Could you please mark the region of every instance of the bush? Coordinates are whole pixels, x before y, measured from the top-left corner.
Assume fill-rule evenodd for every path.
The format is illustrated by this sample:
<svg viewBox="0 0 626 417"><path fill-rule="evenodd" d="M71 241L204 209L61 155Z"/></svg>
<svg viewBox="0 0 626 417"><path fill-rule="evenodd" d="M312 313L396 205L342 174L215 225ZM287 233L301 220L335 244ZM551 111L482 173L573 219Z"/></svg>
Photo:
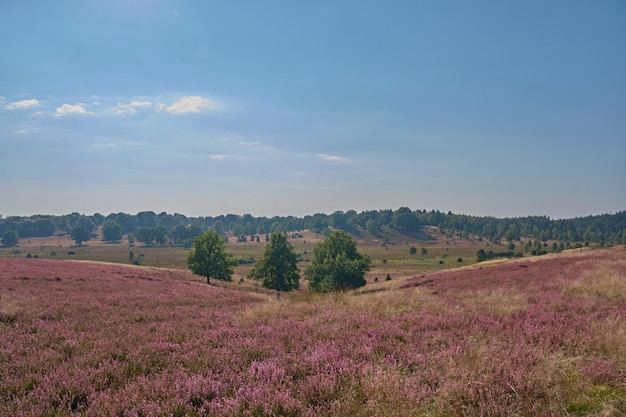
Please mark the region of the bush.
<svg viewBox="0 0 626 417"><path fill-rule="evenodd" d="M67 252L67 255L72 256L76 254L74 251L71 251Z"/></svg>
<svg viewBox="0 0 626 417"><path fill-rule="evenodd" d="M457 263L461 263L463 262L463 258L462 257L458 257L457 259Z"/></svg>

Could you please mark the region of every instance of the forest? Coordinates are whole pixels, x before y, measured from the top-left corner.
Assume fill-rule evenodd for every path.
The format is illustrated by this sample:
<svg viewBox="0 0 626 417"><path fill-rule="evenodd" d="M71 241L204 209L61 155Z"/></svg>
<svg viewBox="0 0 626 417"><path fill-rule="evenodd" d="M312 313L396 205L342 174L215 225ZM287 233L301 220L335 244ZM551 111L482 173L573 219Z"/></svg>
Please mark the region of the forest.
<svg viewBox="0 0 626 417"><path fill-rule="evenodd" d="M295 232L306 229L327 235L331 229L344 231L359 236L363 231L376 235L390 228L413 237L429 240L428 226L437 227L440 231L449 235L495 242L507 241L511 242L526 238L544 242L551 240L583 245L595 244L600 245L626 244L626 210L612 214L593 215L568 219L552 219L546 216L535 216L502 218L446 213L435 210L413 210L404 206L396 210L386 209L357 212L353 210L339 211L329 214L319 213L302 217L287 216L257 217L250 214L229 214L212 217L189 217L184 214L146 211L135 214L120 213L87 215L76 213L64 215L44 215L0 217L0 236L16 238L46 237L55 234L69 234L78 228L85 229L90 233L101 227L105 231L103 239L112 241L121 240L122 235L129 235L146 244L184 246L191 247L194 238L208 229L213 229L220 234L229 233L243 240L252 239L275 232Z"/></svg>

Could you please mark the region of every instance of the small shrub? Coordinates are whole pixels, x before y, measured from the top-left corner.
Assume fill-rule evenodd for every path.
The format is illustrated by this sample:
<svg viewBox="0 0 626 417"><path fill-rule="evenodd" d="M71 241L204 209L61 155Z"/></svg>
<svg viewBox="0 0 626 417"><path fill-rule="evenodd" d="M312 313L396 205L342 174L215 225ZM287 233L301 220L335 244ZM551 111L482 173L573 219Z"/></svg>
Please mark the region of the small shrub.
<svg viewBox="0 0 626 417"><path fill-rule="evenodd" d="M444 261L443 260L439 260L439 264L444 264Z"/></svg>
<svg viewBox="0 0 626 417"><path fill-rule="evenodd" d="M51 251L50 254L50 256L56 256L57 254L57 252L55 251Z"/></svg>
<svg viewBox="0 0 626 417"><path fill-rule="evenodd" d="M33 258L32 254L30 253L29 252L26 256L26 258Z"/></svg>
<svg viewBox="0 0 626 417"><path fill-rule="evenodd" d="M67 252L67 255L72 256L76 254L74 251L71 251Z"/></svg>
<svg viewBox="0 0 626 417"><path fill-rule="evenodd" d="M461 263L463 262L463 258L462 257L458 257L457 259L457 263Z"/></svg>
<svg viewBox="0 0 626 417"><path fill-rule="evenodd" d="M384 280L389 281L391 280L391 277L389 273L386 275L386 279Z"/></svg>
<svg viewBox="0 0 626 417"><path fill-rule="evenodd" d="M382 262L385 266L387 263L387 259L382 259Z"/></svg>

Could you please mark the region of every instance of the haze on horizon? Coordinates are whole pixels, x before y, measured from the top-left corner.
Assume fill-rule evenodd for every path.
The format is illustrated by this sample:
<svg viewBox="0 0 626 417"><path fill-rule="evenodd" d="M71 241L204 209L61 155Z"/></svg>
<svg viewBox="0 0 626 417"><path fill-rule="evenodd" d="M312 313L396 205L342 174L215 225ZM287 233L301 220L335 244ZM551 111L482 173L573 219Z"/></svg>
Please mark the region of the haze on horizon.
<svg viewBox="0 0 626 417"><path fill-rule="evenodd" d="M0 215L13 215L163 211L194 216L250 213L256 216L303 215L353 209L359 211L402 207L501 217L536 215L565 218L626 210L626 3L620 0L539 2L393 1L246 2L179 0L91 1L61 0L36 3L10 1L0 2L0 136Z"/></svg>

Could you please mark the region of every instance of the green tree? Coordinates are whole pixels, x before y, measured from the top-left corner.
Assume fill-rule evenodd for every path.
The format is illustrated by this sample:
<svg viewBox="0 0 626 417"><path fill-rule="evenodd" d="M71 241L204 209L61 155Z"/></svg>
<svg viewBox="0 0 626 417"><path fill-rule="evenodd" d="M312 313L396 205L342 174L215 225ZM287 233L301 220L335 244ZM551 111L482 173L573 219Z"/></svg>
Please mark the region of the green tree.
<svg viewBox="0 0 626 417"><path fill-rule="evenodd" d="M122 233L121 226L116 221L112 220L107 220L104 224L102 230L103 241L111 242L118 241L122 240Z"/></svg>
<svg viewBox="0 0 626 417"><path fill-rule="evenodd" d="M252 278L262 280L262 286L269 289L273 289L278 292L283 291L290 291L299 287L299 273L297 265L297 256L292 245L287 240L286 236L281 232L271 234L270 242L265 248L264 256L250 274Z"/></svg>
<svg viewBox="0 0 626 417"><path fill-rule="evenodd" d="M412 246L409 251L411 255L413 255L417 254L417 248Z"/></svg>
<svg viewBox="0 0 626 417"><path fill-rule="evenodd" d="M237 223L234 223L231 228L233 235L238 237L244 235L244 228L241 224Z"/></svg>
<svg viewBox="0 0 626 417"><path fill-rule="evenodd" d="M90 240L91 236L90 232L86 227L82 226L77 226L79 227L74 227L71 232L71 238L75 241L77 245L81 246L83 242Z"/></svg>
<svg viewBox="0 0 626 417"><path fill-rule="evenodd" d="M1 241L2 245L6 247L12 247L17 245L19 241L19 236L17 231L13 230L8 230L3 233Z"/></svg>
<svg viewBox="0 0 626 417"><path fill-rule="evenodd" d="M306 269L305 274L311 290L323 292L339 289L343 290L360 287L366 284L364 277L365 272L369 270L371 261L369 257L358 252L354 241L344 232L338 231L331 234L321 243L315 246L312 264Z"/></svg>
<svg viewBox="0 0 626 417"><path fill-rule="evenodd" d="M425 248L421 248L421 254L422 256L426 256L428 254L428 250Z"/></svg>
<svg viewBox="0 0 626 417"><path fill-rule="evenodd" d="M145 244L145 245L149 245L152 244L155 239L155 236L154 229L150 227L140 227L138 231L136 236L136 240Z"/></svg>
<svg viewBox="0 0 626 417"><path fill-rule="evenodd" d="M417 218L413 212L409 208L405 207L401 207L393 213L392 218L392 223L393 227L400 230L409 231L414 231L418 229L418 223Z"/></svg>
<svg viewBox="0 0 626 417"><path fill-rule="evenodd" d="M476 258L477 262L481 262L486 260L487 259L487 255L484 249L480 249L477 251Z"/></svg>
<svg viewBox="0 0 626 417"><path fill-rule="evenodd" d="M218 221L215 221L212 228L213 228L213 232L214 230L220 236L224 234L224 226L222 221L220 220L216 220Z"/></svg>
<svg viewBox="0 0 626 417"><path fill-rule="evenodd" d="M232 281L233 267L226 254L224 247L225 243L221 236L213 231L208 231L194 239L194 246L188 256L187 262L189 268L193 273L207 278L207 284L210 284L210 278L213 278L225 281Z"/></svg>
<svg viewBox="0 0 626 417"><path fill-rule="evenodd" d="M273 233L278 233L282 232L282 225L278 222L273 222L270 228L270 233L275 234Z"/></svg>
<svg viewBox="0 0 626 417"><path fill-rule="evenodd" d="M378 225L376 221L372 219L368 219L366 223L366 229L369 233L374 234L376 234L378 231Z"/></svg>
<svg viewBox="0 0 626 417"><path fill-rule="evenodd" d="M160 245L164 245L167 241L167 228L161 225L158 226L154 228L153 227L154 238L157 244Z"/></svg>

